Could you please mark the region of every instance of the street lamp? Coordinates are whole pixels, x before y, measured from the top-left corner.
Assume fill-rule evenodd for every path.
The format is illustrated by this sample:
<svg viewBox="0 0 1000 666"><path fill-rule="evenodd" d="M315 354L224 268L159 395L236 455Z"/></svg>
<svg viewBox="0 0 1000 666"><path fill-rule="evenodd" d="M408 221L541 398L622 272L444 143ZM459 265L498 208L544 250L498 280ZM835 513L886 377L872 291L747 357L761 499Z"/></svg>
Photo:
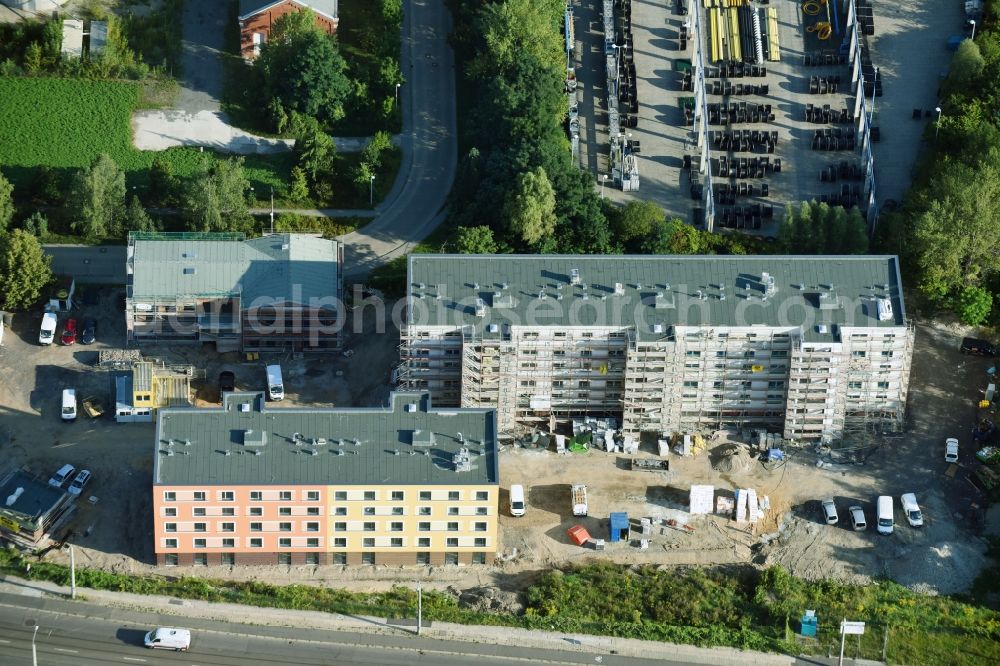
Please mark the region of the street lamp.
<svg viewBox="0 0 1000 666"><path fill-rule="evenodd" d="M974 41L975 35L976 25L976 21L973 19L969 19L968 23L972 26L971 36L970 39Z"/></svg>
<svg viewBox="0 0 1000 666"><path fill-rule="evenodd" d="M605 174L601 174L601 183L600 198L603 199L604 197L604 189L606 181L609 175Z"/></svg>
<svg viewBox="0 0 1000 666"><path fill-rule="evenodd" d="M401 84L396 82L395 87L395 97L394 106L398 106L398 97L399 89Z"/></svg>
<svg viewBox="0 0 1000 666"><path fill-rule="evenodd" d="M35 641L39 627L38 625L35 625L32 640L32 660L33 666L37 666L37 658L36 645Z"/></svg>
<svg viewBox="0 0 1000 666"><path fill-rule="evenodd" d="M942 112L941 107L935 107L936 118L935 121L935 139L937 139L939 131L940 120Z"/></svg>
<svg viewBox="0 0 1000 666"><path fill-rule="evenodd" d="M376 177L373 173L370 177L370 205L373 205L373 186L375 178Z"/></svg>

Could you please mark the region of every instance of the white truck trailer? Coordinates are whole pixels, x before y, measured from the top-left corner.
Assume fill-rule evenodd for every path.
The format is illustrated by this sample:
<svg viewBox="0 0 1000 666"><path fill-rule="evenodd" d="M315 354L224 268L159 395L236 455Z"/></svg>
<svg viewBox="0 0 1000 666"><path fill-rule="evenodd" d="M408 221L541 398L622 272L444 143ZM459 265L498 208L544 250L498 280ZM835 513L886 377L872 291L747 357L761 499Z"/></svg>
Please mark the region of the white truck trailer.
<svg viewBox="0 0 1000 666"><path fill-rule="evenodd" d="M583 484L572 484L571 489L573 512L573 516L588 516L587 487Z"/></svg>

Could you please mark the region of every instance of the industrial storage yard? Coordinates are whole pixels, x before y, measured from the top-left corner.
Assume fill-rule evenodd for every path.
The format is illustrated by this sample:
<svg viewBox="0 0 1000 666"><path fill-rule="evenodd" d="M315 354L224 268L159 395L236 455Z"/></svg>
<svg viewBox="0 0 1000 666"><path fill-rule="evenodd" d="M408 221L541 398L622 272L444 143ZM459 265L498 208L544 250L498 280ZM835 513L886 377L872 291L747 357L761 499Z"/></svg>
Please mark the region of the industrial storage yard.
<svg viewBox="0 0 1000 666"><path fill-rule="evenodd" d="M394 567L286 566L197 568L204 576L338 584L359 590L380 589L421 578L439 588L470 589L484 586L516 591L538 570L605 557L616 562L667 565L781 564L795 574L808 578L834 577L859 583L885 575L917 590L945 594L967 589L985 562L985 533L998 533L1000 515L987 515L983 532L976 490L966 479L974 463L972 441L964 437L958 469L950 471L943 459L945 437L966 435L989 361L959 354L960 330L943 324L918 324L907 431L899 436L871 441L846 463L808 446L787 446L785 460L764 463L750 455L749 438L728 431L706 436L705 449L689 457L669 454L669 471L630 470L630 458L657 459L655 440L643 440L638 454L609 453L594 447L578 453L514 445L501 450L500 544L496 566ZM56 410L59 389L72 383L92 393L110 392L107 375L91 366L99 348L120 345L116 293L109 289L93 307L102 325L96 346L39 348L29 341L37 323L30 315L19 316L0 353L0 400L6 407L0 433L0 455L45 477L66 461L93 470L95 477L87 492L97 498L96 504L79 500L76 514L58 537L71 531L79 563L123 572L159 571L153 563L149 509L152 427L144 424L117 425L108 418L60 424ZM398 338L391 329L387 335L356 335L348 343L356 355L332 357L320 367L306 359L283 358L291 406L327 404L384 405ZM223 369L236 370L238 388L253 388L264 379L260 363L241 364L235 353L216 358L194 346L155 350L170 362L204 363L206 378L195 383L200 404L217 404L216 376ZM735 488L753 489L770 504L754 527L717 515L689 515L690 486L713 485L718 496L731 497ZM874 529L874 500L878 494L891 494L897 501L895 533L881 536ZM904 492L915 492L926 517L924 528L907 526L897 505ZM633 529L624 542L611 542L607 517L613 512L627 512ZM507 492L513 483L525 486L528 509L523 518L509 516ZM602 552L572 543L566 530L578 525L605 542ZM573 516L570 485L585 484L588 490L588 516ZM847 507L856 504L863 506L870 525L866 532L851 531ZM841 520L838 525L824 525L818 501L828 497L835 499ZM46 556L56 561L67 560L66 552L55 550ZM653 519L645 535L639 521Z"/></svg>

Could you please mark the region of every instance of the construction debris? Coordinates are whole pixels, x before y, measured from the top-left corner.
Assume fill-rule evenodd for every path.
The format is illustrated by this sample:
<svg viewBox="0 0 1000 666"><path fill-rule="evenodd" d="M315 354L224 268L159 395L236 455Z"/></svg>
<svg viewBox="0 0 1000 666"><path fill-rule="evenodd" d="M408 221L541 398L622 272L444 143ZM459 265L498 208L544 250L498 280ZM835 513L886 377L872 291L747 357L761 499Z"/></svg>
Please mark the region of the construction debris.
<svg viewBox="0 0 1000 666"><path fill-rule="evenodd" d="M749 452L744 446L737 444L731 444L721 447L714 452L715 458L712 465L715 470L720 472L729 474L734 473L746 473L752 470L754 465L754 461Z"/></svg>

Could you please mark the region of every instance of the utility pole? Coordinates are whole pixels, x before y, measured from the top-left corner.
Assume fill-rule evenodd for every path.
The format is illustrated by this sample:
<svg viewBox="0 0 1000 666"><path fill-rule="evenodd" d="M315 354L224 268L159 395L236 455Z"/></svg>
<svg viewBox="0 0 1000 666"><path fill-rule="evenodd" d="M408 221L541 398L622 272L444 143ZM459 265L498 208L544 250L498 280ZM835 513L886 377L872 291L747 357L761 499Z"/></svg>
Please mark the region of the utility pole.
<svg viewBox="0 0 1000 666"><path fill-rule="evenodd" d="M373 186L375 178L376 177L373 173L370 177L370 205L373 205Z"/></svg>
<svg viewBox="0 0 1000 666"><path fill-rule="evenodd" d="M422 627L422 587L419 582L417 585L418 602L417 607L417 636L421 635Z"/></svg>
<svg viewBox="0 0 1000 666"><path fill-rule="evenodd" d="M274 217L275 213L274 208L274 197L273 186L271 186L270 191L271 206L270 215L270 223L271 229L270 229L272 236L274 233Z"/></svg>
<svg viewBox="0 0 1000 666"><path fill-rule="evenodd" d="M76 590L75 573L75 555L73 546L69 544L71 567L71 599L75 599Z"/></svg>
<svg viewBox="0 0 1000 666"><path fill-rule="evenodd" d="M37 666L37 658L36 645L35 641L39 627L38 625L35 625L32 640L32 660L33 666Z"/></svg>

